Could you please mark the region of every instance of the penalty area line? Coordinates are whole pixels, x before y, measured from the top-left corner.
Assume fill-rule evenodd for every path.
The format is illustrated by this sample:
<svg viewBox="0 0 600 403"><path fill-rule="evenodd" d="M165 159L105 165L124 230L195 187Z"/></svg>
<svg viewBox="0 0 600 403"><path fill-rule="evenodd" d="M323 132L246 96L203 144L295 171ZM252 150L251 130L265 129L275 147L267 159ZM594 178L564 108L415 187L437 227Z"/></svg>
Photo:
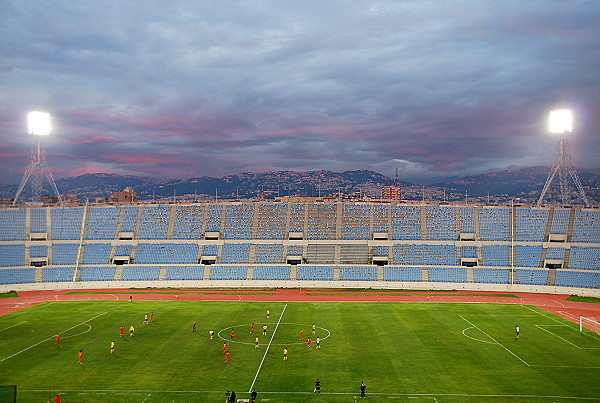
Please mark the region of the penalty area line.
<svg viewBox="0 0 600 403"><path fill-rule="evenodd" d="M274 337L288 304L286 303L284 307L274 330L271 337L259 366L255 376L251 385L248 391L249 392L251 392L253 388L258 376L263 364L269 349Z"/></svg>
<svg viewBox="0 0 600 403"><path fill-rule="evenodd" d="M512 355L524 364L529 367L531 365L528 363L502 344L478 327L461 315L458 315L465 321L485 335L495 343L501 347Z"/></svg>
<svg viewBox="0 0 600 403"><path fill-rule="evenodd" d="M3 362L8 359L13 357L34 347L42 343L52 339L53 336L52 336L42 340L41 341L22 350L7 357L3 358L0 362ZM89 319L71 327L60 332L61 333L63 333L76 327L86 323L103 315L109 312L104 312L102 313L97 315Z"/></svg>

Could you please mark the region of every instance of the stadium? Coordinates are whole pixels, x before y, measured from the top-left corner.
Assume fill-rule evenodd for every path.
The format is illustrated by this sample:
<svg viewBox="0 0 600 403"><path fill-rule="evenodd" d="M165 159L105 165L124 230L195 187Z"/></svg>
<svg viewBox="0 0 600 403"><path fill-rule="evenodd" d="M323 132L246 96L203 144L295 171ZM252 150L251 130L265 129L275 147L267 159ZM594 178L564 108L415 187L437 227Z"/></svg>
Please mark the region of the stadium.
<svg viewBox="0 0 600 403"><path fill-rule="evenodd" d="M259 392L257 401L294 402L315 398L330 402L355 401L364 380L370 400L461 402L504 401L598 401L600 361L596 303L570 301L569 294L590 302L600 295L600 209L577 207L544 207L352 202L338 203L236 202L176 204L90 205L71 207L23 207L0 209L0 281L2 292L16 291L19 297L4 299L0 328L7 349L0 359L0 384L17 386L18 401L49 401L55 393L67 401L223 401L225 390L236 390L238 401L248 401L252 388ZM117 339L116 354L108 353L108 343L118 337L118 327L131 325L136 327L136 337ZM250 323L270 328L259 340L249 333ZM322 339L323 349L305 348L305 336ZM228 343L233 358L230 364L224 364L220 343ZM314 397L315 378L323 382L322 395ZM75 355L80 350L87 352L83 364L78 367ZM281 349L289 349L290 361L281 361ZM61 333L60 349L53 345L55 333ZM151 311L155 324L142 321ZM515 338L515 325L520 327L523 336ZM236 329L236 339L230 339L229 332Z"/></svg>

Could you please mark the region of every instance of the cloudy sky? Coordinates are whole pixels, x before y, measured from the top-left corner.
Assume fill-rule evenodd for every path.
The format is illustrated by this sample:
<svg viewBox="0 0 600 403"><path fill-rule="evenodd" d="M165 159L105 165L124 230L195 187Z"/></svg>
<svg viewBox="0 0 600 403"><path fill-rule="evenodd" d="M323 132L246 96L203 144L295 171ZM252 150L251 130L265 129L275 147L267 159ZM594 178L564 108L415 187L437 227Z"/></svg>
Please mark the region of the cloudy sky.
<svg viewBox="0 0 600 403"><path fill-rule="evenodd" d="M457 0L381 1L377 0L229 1L144 1L0 0L0 183L18 183L30 159L33 137L27 134L26 112L40 110L52 113L53 133L45 140L46 158L56 178L99 172L160 177L217 176L248 171L328 169L334 171L369 169L392 177L398 167L401 179L424 184L467 175L535 165L552 165L558 140L547 133L547 115L552 108L567 107L574 109L575 129L570 141L574 165L600 168L600 0Z"/></svg>

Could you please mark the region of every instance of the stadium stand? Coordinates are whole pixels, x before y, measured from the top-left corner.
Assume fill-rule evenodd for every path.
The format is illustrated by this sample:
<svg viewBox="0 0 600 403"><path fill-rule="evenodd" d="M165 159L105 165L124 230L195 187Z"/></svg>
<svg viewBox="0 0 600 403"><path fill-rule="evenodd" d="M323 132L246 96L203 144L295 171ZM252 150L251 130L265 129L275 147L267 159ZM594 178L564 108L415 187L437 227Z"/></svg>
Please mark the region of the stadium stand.
<svg viewBox="0 0 600 403"><path fill-rule="evenodd" d="M247 277L247 266L240 266L218 265L211 265L210 270L210 280L245 280Z"/></svg>
<svg viewBox="0 0 600 403"><path fill-rule="evenodd" d="M159 239L166 239L170 215L171 207L166 205L159 205L157 206L146 206L142 207L142 212L138 239L150 240Z"/></svg>
<svg viewBox="0 0 600 403"><path fill-rule="evenodd" d="M501 284L510 284L510 271L506 269L490 269L474 267L474 283Z"/></svg>
<svg viewBox="0 0 600 403"><path fill-rule="evenodd" d="M122 212L121 224L119 230L121 232L134 232L137 224L137 219L139 207L135 206L124 206Z"/></svg>
<svg viewBox="0 0 600 403"><path fill-rule="evenodd" d="M600 247L590 247L572 246L570 252L569 268L573 269L594 270L600 270Z"/></svg>
<svg viewBox="0 0 600 403"><path fill-rule="evenodd" d="M91 282L102 281L113 281L115 276L115 266L99 266L95 267L89 266L82 266L80 269L80 281L87 281Z"/></svg>
<svg viewBox="0 0 600 403"><path fill-rule="evenodd" d="M342 266L339 268L340 272L339 276L340 280L355 281L375 281L377 277L377 266L360 266L352 267Z"/></svg>
<svg viewBox="0 0 600 403"><path fill-rule="evenodd" d="M533 270L517 269L515 271L517 284L534 285L545 285L548 280L548 270Z"/></svg>
<svg viewBox="0 0 600 403"><path fill-rule="evenodd" d="M86 234L86 240L111 240L115 239L116 230L120 209L119 207L95 207L89 209L88 222Z"/></svg>
<svg viewBox="0 0 600 403"><path fill-rule="evenodd" d="M279 244L256 244L255 249L255 256L254 263L260 264L263 263L279 263L283 262L283 245Z"/></svg>
<svg viewBox="0 0 600 403"><path fill-rule="evenodd" d="M600 271L596 272L568 271L559 270L556 272L555 285L561 287L579 287L595 289L600 289Z"/></svg>
<svg viewBox="0 0 600 403"><path fill-rule="evenodd" d="M71 281L73 277L74 267L57 267L50 266L42 268L42 276L44 282L67 282Z"/></svg>
<svg viewBox="0 0 600 403"><path fill-rule="evenodd" d="M420 206L402 205L391 205L391 216L392 240L421 240L421 210Z"/></svg>
<svg viewBox="0 0 600 403"><path fill-rule="evenodd" d="M250 204L235 204L226 206L226 213L224 225L223 237L224 239L247 240L251 239L254 206Z"/></svg>
<svg viewBox="0 0 600 403"><path fill-rule="evenodd" d="M109 263L109 258L112 246L111 244L97 243L92 243L84 246L83 260L81 264L88 265L101 265Z"/></svg>
<svg viewBox="0 0 600 403"><path fill-rule="evenodd" d="M479 207L480 240L483 241L510 241L510 222L509 209L500 207Z"/></svg>
<svg viewBox="0 0 600 403"><path fill-rule="evenodd" d="M13 267L24 266L25 262L25 249L24 245L0 245L0 266L5 267Z"/></svg>
<svg viewBox="0 0 600 403"><path fill-rule="evenodd" d="M384 281L410 282L418 282L422 281L421 269L414 267L403 267L386 266L384 269Z"/></svg>
<svg viewBox="0 0 600 403"><path fill-rule="evenodd" d="M573 222L573 227L572 242L593 243L600 243L600 210L575 210Z"/></svg>
<svg viewBox="0 0 600 403"><path fill-rule="evenodd" d="M190 205L188 206L184 205L176 205L174 226L172 235L172 239L201 239L203 234L202 232L204 220L204 205Z"/></svg>
<svg viewBox="0 0 600 403"><path fill-rule="evenodd" d="M194 244L162 243L139 243L136 248L135 259L135 264L163 264L167 262L171 264L197 264L198 246Z"/></svg>
<svg viewBox="0 0 600 403"><path fill-rule="evenodd" d="M193 266L168 266L166 269L166 273L165 280L203 280L204 265L195 265Z"/></svg>
<svg viewBox="0 0 600 403"><path fill-rule="evenodd" d="M25 219L26 209L10 209L8 210L0 210L0 241L25 241Z"/></svg>
<svg viewBox="0 0 600 403"><path fill-rule="evenodd" d="M47 233L47 223L46 208L31 208L30 211L30 232L37 233Z"/></svg>
<svg viewBox="0 0 600 403"><path fill-rule="evenodd" d="M151 266L129 265L124 265L122 270L121 279L123 281L153 281L158 280L160 270L160 266Z"/></svg>
<svg viewBox="0 0 600 403"><path fill-rule="evenodd" d="M290 280L290 266L254 266L253 279L256 280Z"/></svg>
<svg viewBox="0 0 600 403"><path fill-rule="evenodd" d="M516 241L531 242L542 242L544 239L546 224L548 221L549 211L548 209L516 208Z"/></svg>
<svg viewBox="0 0 600 403"><path fill-rule="evenodd" d="M280 240L284 239L284 231L286 219L287 207L287 203L262 203L260 206L258 218L258 225L256 239L273 239Z"/></svg>
<svg viewBox="0 0 600 403"><path fill-rule="evenodd" d="M448 240L453 240L457 239L456 232L457 234L456 225L456 213L454 207L444 206L427 206L426 214L427 220L427 240L439 240L443 241Z"/></svg>
<svg viewBox="0 0 600 403"><path fill-rule="evenodd" d="M334 267L330 266L321 266L301 265L297 267L296 280L322 281L333 281L334 273Z"/></svg>
<svg viewBox="0 0 600 403"><path fill-rule="evenodd" d="M228 243L223 245L221 253L221 263L226 264L249 263L249 258L250 244L245 243L243 244Z"/></svg>
<svg viewBox="0 0 600 403"><path fill-rule="evenodd" d="M466 269L462 267L443 267L439 268L428 268L428 278L429 282L437 282L460 283L465 283L467 280Z"/></svg>
<svg viewBox="0 0 600 403"><path fill-rule="evenodd" d="M72 208L51 209L52 231L52 240L76 240L80 239L82 220L83 208L79 207L70 207Z"/></svg>
<svg viewBox="0 0 600 403"><path fill-rule="evenodd" d="M20 268L18 269L4 269L0 270L0 284L5 285L12 284L35 283L35 273L34 269L30 268Z"/></svg>
<svg viewBox="0 0 600 403"><path fill-rule="evenodd" d="M542 245L529 246L531 245L516 245L516 262L515 266L520 267L540 267L540 262L542 254Z"/></svg>
<svg viewBox="0 0 600 403"><path fill-rule="evenodd" d="M506 267L510 265L509 260L509 245L482 245L482 266L502 266Z"/></svg>
<svg viewBox="0 0 600 403"><path fill-rule="evenodd" d="M231 280L236 281L354 281L368 283L383 281L398 283L437 283L456 284L457 288L486 285L490 287L515 285L554 293L559 288L597 291L600 268L600 210L579 207L523 207L377 203L224 202L181 204L114 206L0 208L0 284L38 285L62 283L119 281L134 282L191 281Z"/></svg>
<svg viewBox="0 0 600 403"><path fill-rule="evenodd" d="M369 215L369 205L363 204L356 204L344 203L343 208L341 232L341 239L352 240L366 240L370 238Z"/></svg>
<svg viewBox="0 0 600 403"><path fill-rule="evenodd" d="M52 247L52 265L74 265L77 263L76 261L79 245L74 243L60 244L54 243Z"/></svg>

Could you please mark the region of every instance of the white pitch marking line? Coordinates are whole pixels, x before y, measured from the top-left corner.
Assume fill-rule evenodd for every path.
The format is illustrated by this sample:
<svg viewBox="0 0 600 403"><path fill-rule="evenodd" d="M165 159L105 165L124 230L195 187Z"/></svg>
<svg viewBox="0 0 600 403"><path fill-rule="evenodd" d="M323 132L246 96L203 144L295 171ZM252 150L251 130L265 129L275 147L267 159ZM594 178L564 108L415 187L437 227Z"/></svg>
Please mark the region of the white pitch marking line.
<svg viewBox="0 0 600 403"><path fill-rule="evenodd" d="M497 344L507 351L512 355L523 363L528 366L530 366L530 364L529 364L521 358L506 347L500 343L488 334L468 320L461 315L459 315L461 318L479 330Z"/></svg>
<svg viewBox="0 0 600 403"><path fill-rule="evenodd" d="M30 349L48 340L51 340L53 336L50 337L45 339L20 351L2 359L0 362L2 362L17 355ZM86 323L94 319L107 313L109 312L105 312L100 314L99 314L90 319L89 319L71 327L60 332L58 333L63 333L76 327Z"/></svg>
<svg viewBox="0 0 600 403"><path fill-rule="evenodd" d="M141 402L144 403L145 403L147 399L151 396L151 393L149 393L147 397L146 395L146 398Z"/></svg>
<svg viewBox="0 0 600 403"><path fill-rule="evenodd" d="M252 390L260 371L267 354L278 327L285 311L287 307L287 303L286 303L277 323L270 340L268 344L256 374L250 387L248 391L249 394Z"/></svg>
<svg viewBox="0 0 600 403"><path fill-rule="evenodd" d="M475 328L473 327L469 327L464 329L463 328L462 334L466 337L473 340L486 343L493 344L495 343L491 341L487 341L475 338L467 335L465 332L469 330Z"/></svg>
<svg viewBox="0 0 600 403"><path fill-rule="evenodd" d="M534 326L556 337L578 349L582 349L578 345L574 344L560 336L553 333L545 329L541 326L540 325L536 325ZM553 326L557 326L559 325L555 325ZM569 327L567 326L566 326L564 327Z"/></svg>
<svg viewBox="0 0 600 403"><path fill-rule="evenodd" d="M21 322L20 322L14 325L1 329L0 330L1 331L3 331L11 328L22 324L27 322L28 321L23 321Z"/></svg>

